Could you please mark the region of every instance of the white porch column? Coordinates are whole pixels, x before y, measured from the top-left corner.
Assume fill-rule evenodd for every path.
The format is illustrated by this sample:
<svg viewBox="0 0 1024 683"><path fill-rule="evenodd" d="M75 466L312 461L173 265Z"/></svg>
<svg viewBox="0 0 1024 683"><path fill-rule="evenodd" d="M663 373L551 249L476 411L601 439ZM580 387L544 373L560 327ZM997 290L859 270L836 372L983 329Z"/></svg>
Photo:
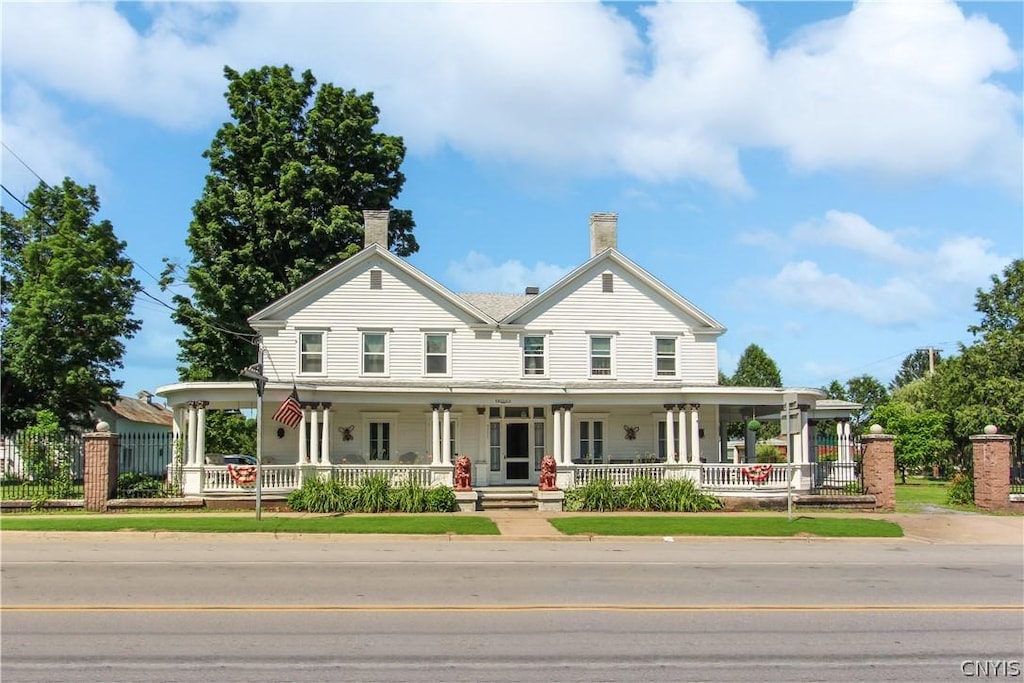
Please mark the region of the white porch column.
<svg viewBox="0 0 1024 683"><path fill-rule="evenodd" d="M691 447L690 460L691 463L700 464L699 422L699 416L698 411L701 404L690 404L690 432L689 434Z"/></svg>
<svg viewBox="0 0 1024 683"><path fill-rule="evenodd" d="M196 465L200 464L196 459L196 455L197 451L196 446L197 420L197 408L195 402L189 402L186 453L185 461L187 465Z"/></svg>
<svg viewBox="0 0 1024 683"><path fill-rule="evenodd" d="M558 406L552 405L553 427L553 456L557 464L567 464L563 454L562 431L562 426L563 414L562 406Z"/></svg>
<svg viewBox="0 0 1024 683"><path fill-rule="evenodd" d="M442 462L442 453L440 447L440 427L439 404L431 404L432 411L431 438L430 448L432 465L440 465Z"/></svg>
<svg viewBox="0 0 1024 683"><path fill-rule="evenodd" d="M443 464L448 465L452 465L451 450L451 418L450 414L451 404L443 404L442 438L443 442L442 444Z"/></svg>
<svg viewBox="0 0 1024 683"><path fill-rule="evenodd" d="M566 404L564 407L564 420L563 443L563 456L565 465L571 464L572 446L572 424L571 420L572 410L572 404Z"/></svg>
<svg viewBox="0 0 1024 683"><path fill-rule="evenodd" d="M301 465L308 462L307 439L308 430L307 429L308 419L307 415L308 409L304 407L302 409L302 417L300 423L298 432L299 436L299 443L298 464Z"/></svg>
<svg viewBox="0 0 1024 683"><path fill-rule="evenodd" d="M198 403L198 411L196 433L196 456L198 464L204 464L206 451L205 446L206 407L208 406L208 402L202 401Z"/></svg>
<svg viewBox="0 0 1024 683"><path fill-rule="evenodd" d="M323 405L323 425L321 449L321 463L327 465L331 465L330 454L330 404Z"/></svg>
<svg viewBox="0 0 1024 683"><path fill-rule="evenodd" d="M671 464L676 462L678 454L676 447L675 430L675 405L665 404L666 414L665 420L666 428L666 463Z"/></svg>
<svg viewBox="0 0 1024 683"><path fill-rule="evenodd" d="M678 462L686 464L690 462L689 451L690 453L690 446L688 432L688 424L690 419L689 404L683 404L678 406L679 457Z"/></svg>
<svg viewBox="0 0 1024 683"><path fill-rule="evenodd" d="M319 463L320 448L319 417L320 406L315 406L311 409L310 434L309 438L310 450L310 463L315 465Z"/></svg>

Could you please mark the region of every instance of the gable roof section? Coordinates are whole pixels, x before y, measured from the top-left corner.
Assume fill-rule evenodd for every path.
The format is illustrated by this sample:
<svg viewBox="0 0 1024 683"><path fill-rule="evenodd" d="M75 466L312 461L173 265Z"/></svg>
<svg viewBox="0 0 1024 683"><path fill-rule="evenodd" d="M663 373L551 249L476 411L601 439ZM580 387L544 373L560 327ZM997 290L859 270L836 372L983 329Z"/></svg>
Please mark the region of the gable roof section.
<svg viewBox="0 0 1024 683"><path fill-rule="evenodd" d="M353 272L375 260L381 261L387 266L406 275L424 289L449 302L455 307L484 325L497 325L497 320L465 299L453 293L445 287L392 253L376 244L372 244L353 256L334 266L250 316L247 320L251 326L257 329L274 325L282 314L300 306L304 302L329 290Z"/></svg>
<svg viewBox="0 0 1024 683"><path fill-rule="evenodd" d="M531 296L525 304L502 319L501 324L513 324L531 311L565 296L589 276L609 264L618 266L644 285L648 286L687 315L698 321L703 327L694 331L721 335L726 329L723 325L615 249L610 248L599 253L565 276L545 291L535 296Z"/></svg>
<svg viewBox="0 0 1024 683"><path fill-rule="evenodd" d="M106 408L121 418L136 422L154 424L171 427L173 419L172 412L164 406L144 400L118 395L116 402L112 404L105 404Z"/></svg>
<svg viewBox="0 0 1024 683"><path fill-rule="evenodd" d="M459 296L472 305L478 308L497 320L500 320L517 310L534 297L530 295L501 293L460 293Z"/></svg>

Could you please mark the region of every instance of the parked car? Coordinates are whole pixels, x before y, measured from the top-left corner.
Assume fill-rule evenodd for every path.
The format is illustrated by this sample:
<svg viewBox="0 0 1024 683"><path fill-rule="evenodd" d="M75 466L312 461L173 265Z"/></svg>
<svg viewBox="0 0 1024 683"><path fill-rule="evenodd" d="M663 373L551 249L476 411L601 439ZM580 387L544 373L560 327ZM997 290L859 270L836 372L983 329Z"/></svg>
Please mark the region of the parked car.
<svg viewBox="0 0 1024 683"><path fill-rule="evenodd" d="M253 456L240 454L223 455L223 465L256 465L258 460Z"/></svg>

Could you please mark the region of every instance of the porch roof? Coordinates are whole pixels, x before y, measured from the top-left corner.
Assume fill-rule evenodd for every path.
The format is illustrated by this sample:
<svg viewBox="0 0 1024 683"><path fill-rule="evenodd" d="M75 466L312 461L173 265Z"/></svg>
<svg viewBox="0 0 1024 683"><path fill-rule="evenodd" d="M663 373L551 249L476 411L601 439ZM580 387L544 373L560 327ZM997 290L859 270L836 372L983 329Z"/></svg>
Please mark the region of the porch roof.
<svg viewBox="0 0 1024 683"><path fill-rule="evenodd" d="M315 384L294 383L300 400L342 403L353 402L363 403L370 402L395 404L444 402L459 405L493 404L497 399L509 399L518 404L575 403L591 407L638 404L654 407L669 403L697 403L721 406L739 419L744 409L754 408L759 412L778 411L787 395L796 395L800 404L806 409L825 401L823 391L809 388L775 388L698 385L659 381L599 384L592 382L559 382L548 380L472 381L459 382L439 380L414 381L381 379L356 379L344 381L326 381ZM256 395L253 383L246 381L227 382L190 382L167 385L157 389L156 394L166 399L171 406L180 406L192 401L207 401L212 409L238 408L245 409L256 407ZM291 383L272 382L267 384L264 397L267 403L277 403L284 400L294 387Z"/></svg>

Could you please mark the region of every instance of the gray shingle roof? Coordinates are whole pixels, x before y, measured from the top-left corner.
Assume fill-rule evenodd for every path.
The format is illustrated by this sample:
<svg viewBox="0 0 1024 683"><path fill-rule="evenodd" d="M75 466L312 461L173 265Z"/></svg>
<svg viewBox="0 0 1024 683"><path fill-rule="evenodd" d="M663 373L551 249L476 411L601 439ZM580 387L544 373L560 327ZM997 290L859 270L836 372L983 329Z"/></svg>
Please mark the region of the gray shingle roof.
<svg viewBox="0 0 1024 683"><path fill-rule="evenodd" d="M523 294L489 293L462 293L458 294L465 301L496 319L501 320L528 302L534 297Z"/></svg>

